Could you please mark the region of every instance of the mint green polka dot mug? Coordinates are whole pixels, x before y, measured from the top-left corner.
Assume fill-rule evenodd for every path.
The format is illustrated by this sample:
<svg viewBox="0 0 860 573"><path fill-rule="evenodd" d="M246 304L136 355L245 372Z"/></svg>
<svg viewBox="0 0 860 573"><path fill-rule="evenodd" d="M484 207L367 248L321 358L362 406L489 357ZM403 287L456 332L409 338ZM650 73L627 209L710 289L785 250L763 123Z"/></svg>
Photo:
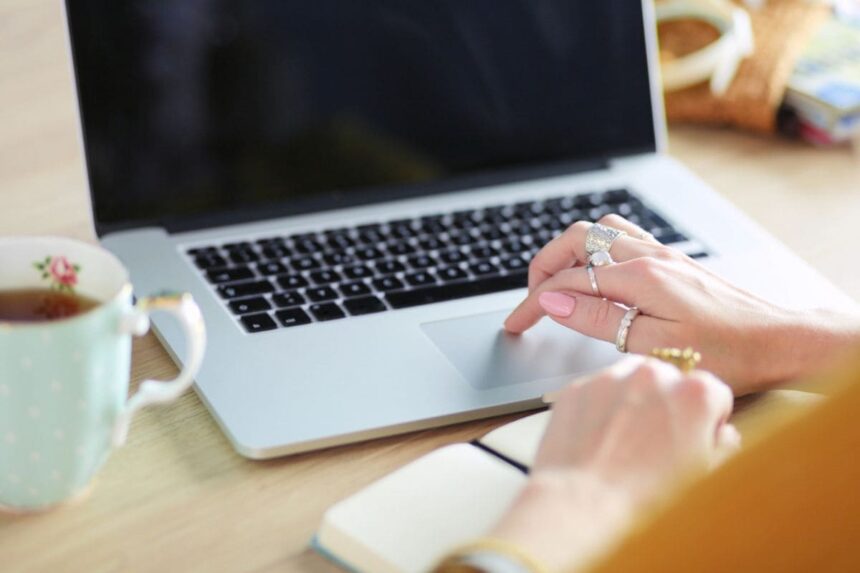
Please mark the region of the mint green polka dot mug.
<svg viewBox="0 0 860 573"><path fill-rule="evenodd" d="M45 510L83 493L113 448L124 443L132 415L143 406L173 400L190 386L203 358L205 334L201 313L189 294L143 299L134 304L127 271L113 255L99 247L68 239L23 237L0 239L0 292L27 289L48 289L96 300L97 306L68 318L23 322L0 319L0 510L23 512ZM183 369L175 380L164 382L149 380L142 382L137 393L127 400L130 370L131 336L147 333L150 313L157 310L171 313L182 323L188 342Z"/></svg>

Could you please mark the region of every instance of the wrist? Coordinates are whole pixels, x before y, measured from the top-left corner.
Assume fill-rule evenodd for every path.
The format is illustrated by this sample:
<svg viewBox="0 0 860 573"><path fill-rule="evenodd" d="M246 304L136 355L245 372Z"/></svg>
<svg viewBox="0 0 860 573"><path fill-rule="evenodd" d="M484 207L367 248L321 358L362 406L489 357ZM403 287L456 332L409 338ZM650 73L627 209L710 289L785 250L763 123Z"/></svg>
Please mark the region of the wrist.
<svg viewBox="0 0 860 573"><path fill-rule="evenodd" d="M516 544L552 570L566 569L595 557L625 529L632 513L633 499L620 488L611 485L586 472L559 469L535 471L513 505L490 534L492 537Z"/></svg>
<svg viewBox="0 0 860 573"><path fill-rule="evenodd" d="M804 377L820 369L835 360L841 355L860 343L860 315L821 309L812 310L792 311L787 310L765 329L757 334L758 340L752 342L751 348L760 348L768 350L758 356L757 369L767 374L759 376L758 382L762 390L771 384L793 380Z"/></svg>

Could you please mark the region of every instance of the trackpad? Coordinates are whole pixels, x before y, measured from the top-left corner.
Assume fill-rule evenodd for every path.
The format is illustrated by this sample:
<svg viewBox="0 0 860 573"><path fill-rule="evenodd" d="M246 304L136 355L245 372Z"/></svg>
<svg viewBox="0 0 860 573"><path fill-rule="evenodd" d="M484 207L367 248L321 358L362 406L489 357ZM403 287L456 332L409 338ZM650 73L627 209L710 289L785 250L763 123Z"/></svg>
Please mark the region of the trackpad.
<svg viewBox="0 0 860 573"><path fill-rule="evenodd" d="M479 389L485 389L532 381L571 376L600 368L614 362L620 356L611 344L590 339L545 318L524 334L517 336L506 333L501 326L509 311L498 311L482 314L421 324L421 328L469 383Z"/></svg>

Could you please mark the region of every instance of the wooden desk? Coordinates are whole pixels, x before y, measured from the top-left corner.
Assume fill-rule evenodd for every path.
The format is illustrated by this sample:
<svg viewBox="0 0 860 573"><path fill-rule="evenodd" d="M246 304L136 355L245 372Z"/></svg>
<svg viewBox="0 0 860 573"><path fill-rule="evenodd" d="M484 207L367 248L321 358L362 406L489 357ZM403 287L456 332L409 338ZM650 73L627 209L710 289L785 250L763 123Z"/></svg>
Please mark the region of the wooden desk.
<svg viewBox="0 0 860 573"><path fill-rule="evenodd" d="M114 454L98 477L92 495L82 503L44 515L21 518L0 517L0 570L7 572L232 571L337 571L306 547L325 509L337 500L399 466L443 444L472 439L513 417L472 423L269 462L249 462L234 453L195 394L189 393L173 405L147 409L135 419L128 444ZM93 240L80 148L77 144L75 110L59 0L3 0L0 13L0 234L58 234ZM860 163L849 150L818 150L799 143L711 130L684 128L671 131L672 152L852 296L860 300L860 269L848 248L860 244ZM151 334L134 344L133 380L174 375L175 368Z"/></svg>

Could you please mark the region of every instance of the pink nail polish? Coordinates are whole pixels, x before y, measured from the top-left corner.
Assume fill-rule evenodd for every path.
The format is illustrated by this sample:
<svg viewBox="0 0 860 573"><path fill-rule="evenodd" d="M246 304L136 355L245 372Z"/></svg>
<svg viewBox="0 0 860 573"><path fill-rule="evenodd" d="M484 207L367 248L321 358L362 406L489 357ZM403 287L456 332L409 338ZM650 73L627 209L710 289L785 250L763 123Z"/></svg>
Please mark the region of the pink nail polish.
<svg viewBox="0 0 860 573"><path fill-rule="evenodd" d="M576 302L575 298L565 294L556 292L545 292L538 296L538 302L543 309L549 314L555 316L565 318L571 315L575 307Z"/></svg>

